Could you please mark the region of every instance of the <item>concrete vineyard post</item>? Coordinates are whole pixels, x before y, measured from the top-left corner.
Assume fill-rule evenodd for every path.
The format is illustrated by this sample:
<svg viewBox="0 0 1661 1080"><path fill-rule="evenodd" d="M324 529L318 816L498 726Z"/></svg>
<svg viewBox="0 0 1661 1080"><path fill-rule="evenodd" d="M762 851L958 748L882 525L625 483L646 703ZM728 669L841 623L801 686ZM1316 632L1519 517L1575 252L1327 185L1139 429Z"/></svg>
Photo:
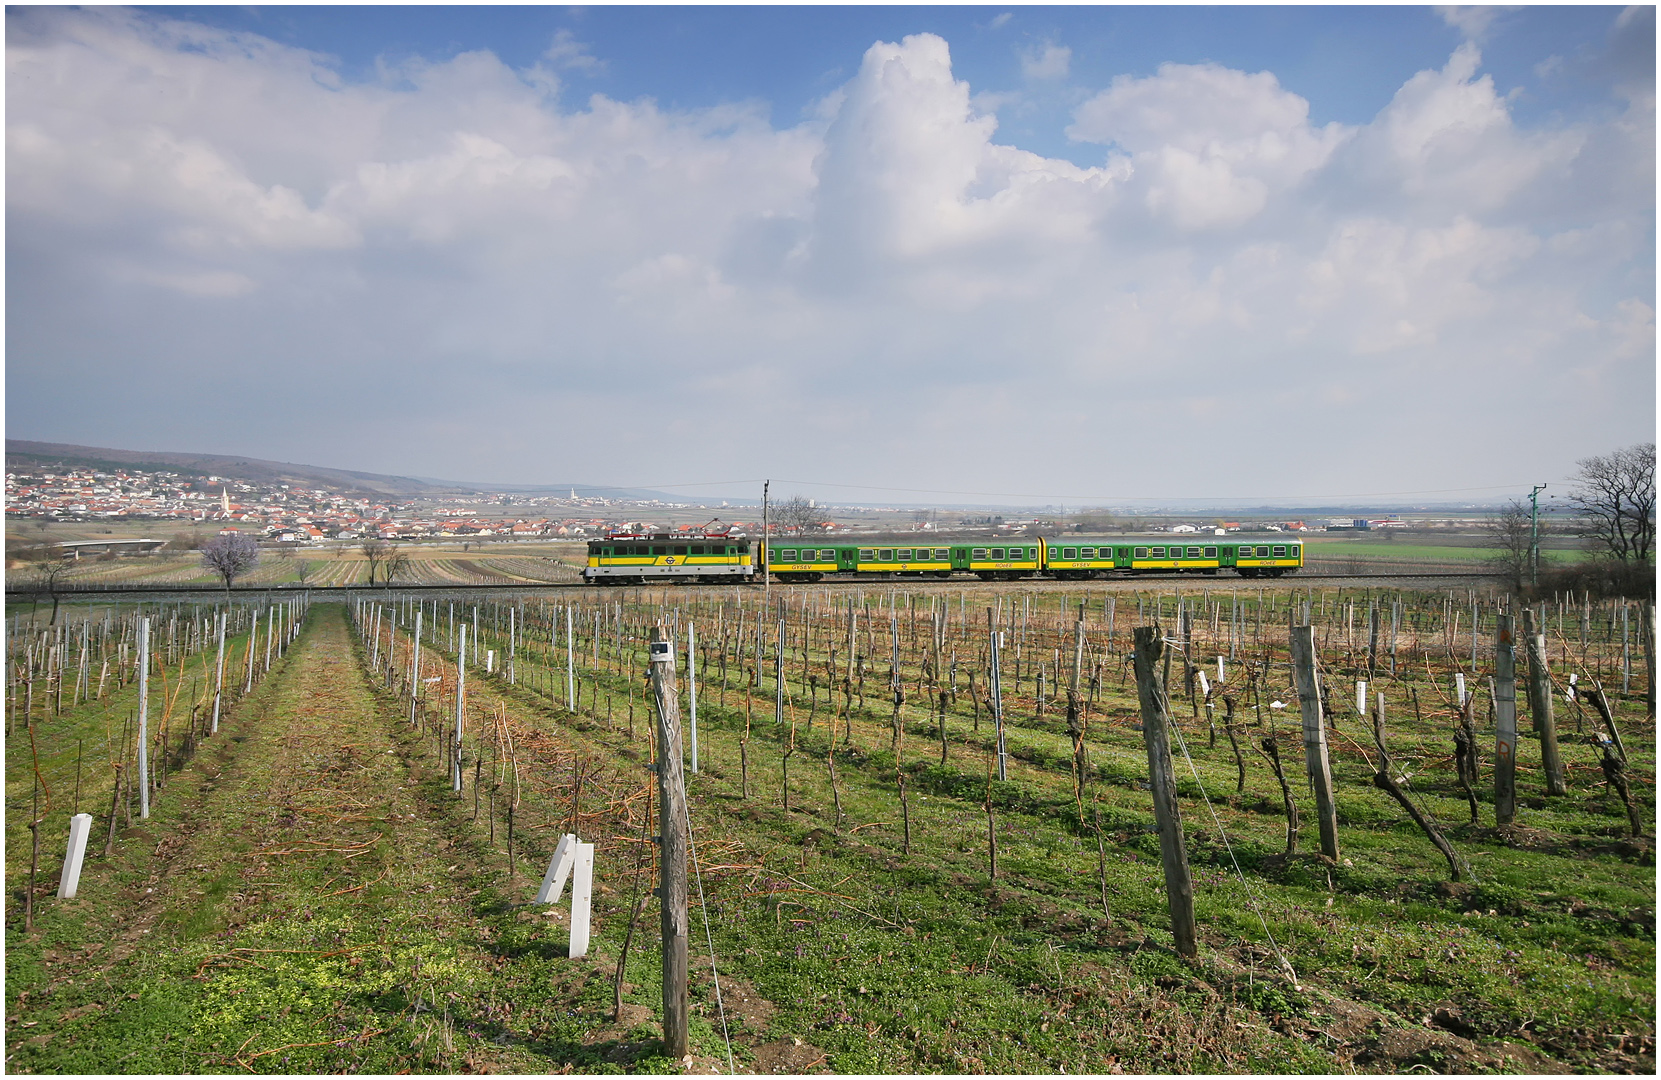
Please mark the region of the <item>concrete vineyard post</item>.
<svg viewBox="0 0 1661 1080"><path fill-rule="evenodd" d="M217 733L219 725L224 679L225 641L228 612L220 615L218 619L217 640L216 684L210 733Z"/></svg>
<svg viewBox="0 0 1661 1080"><path fill-rule="evenodd" d="M455 751L453 755L453 790L459 794L463 787L463 773L461 755L463 732L465 691L465 666L461 661L458 652L455 723ZM461 627L461 647L465 652L466 633L467 629L465 623Z"/></svg>
<svg viewBox="0 0 1661 1080"><path fill-rule="evenodd" d="M1319 681L1316 669L1313 625L1291 626L1290 639L1292 662L1299 697L1307 772L1316 797L1317 817L1323 855L1336 860L1339 856L1331 771L1322 712Z"/></svg>
<svg viewBox="0 0 1661 1080"><path fill-rule="evenodd" d="M66 858L62 869L57 897L66 899L75 898L93 817L86 813L76 813L71 819Z"/></svg>
<svg viewBox="0 0 1661 1080"><path fill-rule="evenodd" d="M687 653L690 745L690 771L695 775L699 773L699 751L697 717L697 667L695 635L693 621L687 620Z"/></svg>
<svg viewBox="0 0 1661 1080"><path fill-rule="evenodd" d="M666 1054L677 1062L688 1054L688 901L686 872L687 850L687 809L681 762L682 753L679 708L672 646L660 626L655 628L649 649L653 690L656 704L658 735L657 769L661 812L660 820L663 1041Z"/></svg>
<svg viewBox="0 0 1661 1080"><path fill-rule="evenodd" d="M1007 780L1007 763L1001 694L1000 662L1001 658L1002 632L995 629L990 633L990 669L993 719L995 728L996 758L997 779L1001 782Z"/></svg>
<svg viewBox="0 0 1661 1080"><path fill-rule="evenodd" d="M1185 849L1182 824L1175 791L1175 777L1168 744L1168 700L1159 662L1165 647L1157 626L1134 629L1136 677L1153 804L1159 834L1165 883L1175 949L1181 956L1197 956L1197 939L1191 876Z"/></svg>
<svg viewBox="0 0 1661 1080"><path fill-rule="evenodd" d="M575 646L571 606L567 605L566 610L566 632L567 686L568 710L575 713L577 709L577 703L574 670L574 652Z"/></svg>
<svg viewBox="0 0 1661 1080"><path fill-rule="evenodd" d="M1494 692L1496 753L1495 768L1495 810L1496 824L1508 824L1515 819L1516 682L1512 615L1498 615L1496 632Z"/></svg>
<svg viewBox="0 0 1661 1080"><path fill-rule="evenodd" d="M140 792L140 818L145 819L149 818L148 747L148 680L150 619L141 616L138 620L137 647L139 672L138 677L138 725L137 770Z"/></svg>
<svg viewBox="0 0 1661 1080"><path fill-rule="evenodd" d="M251 692L254 677L256 649L256 642L258 627L258 612L254 611L250 619L250 632L247 656L247 668L244 694Z"/></svg>
<svg viewBox="0 0 1661 1080"><path fill-rule="evenodd" d="M414 631L411 642L410 711L410 721L413 726L418 720L417 706L420 684L420 666L422 613L419 609L415 614Z"/></svg>

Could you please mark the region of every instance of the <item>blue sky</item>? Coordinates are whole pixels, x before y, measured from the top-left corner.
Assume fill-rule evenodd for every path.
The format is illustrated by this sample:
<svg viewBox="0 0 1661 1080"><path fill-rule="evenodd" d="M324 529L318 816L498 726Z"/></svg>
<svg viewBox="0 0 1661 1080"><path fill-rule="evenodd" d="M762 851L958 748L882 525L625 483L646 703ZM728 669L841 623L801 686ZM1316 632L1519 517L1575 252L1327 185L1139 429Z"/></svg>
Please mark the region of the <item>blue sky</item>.
<svg viewBox="0 0 1661 1080"><path fill-rule="evenodd" d="M890 6L754 7L322 6L144 9L269 38L339 58L342 73L359 80L375 79L378 63L415 56L434 61L485 48L516 69L532 66L562 30L599 63L569 69L571 94L594 92L627 101L649 96L668 109L694 109L747 99L765 104L775 125L791 125L851 76L870 43L928 31L951 42L954 72L981 93L1025 93L1023 107L1000 115L1000 136L1024 149L1089 165L1103 154L1066 138L1068 111L1080 96L1122 74L1149 75L1162 63L1214 62L1247 71L1271 70L1285 87L1309 99L1314 122L1363 123L1371 119L1414 72L1441 64L1466 35L1432 8L1403 6L1205 7L1088 6L952 7ZM1524 123L1608 108L1609 89L1620 68L1611 61L1608 37L1618 7L1554 6L1492 11L1482 39L1485 65ZM1023 76L1023 55L1056 44L1071 49L1069 76L1051 81ZM1535 69L1552 56L1562 61L1544 73Z"/></svg>
<svg viewBox="0 0 1661 1080"><path fill-rule="evenodd" d="M887 491L1028 493L1040 502L1440 494L1456 488L1500 498L1567 475L1576 459L1654 437L1654 8L1162 7L489 8L316 6L267 8L8 8L7 428L11 436L122 447L238 453L357 469L497 482L696 485L773 475L825 500Z"/></svg>

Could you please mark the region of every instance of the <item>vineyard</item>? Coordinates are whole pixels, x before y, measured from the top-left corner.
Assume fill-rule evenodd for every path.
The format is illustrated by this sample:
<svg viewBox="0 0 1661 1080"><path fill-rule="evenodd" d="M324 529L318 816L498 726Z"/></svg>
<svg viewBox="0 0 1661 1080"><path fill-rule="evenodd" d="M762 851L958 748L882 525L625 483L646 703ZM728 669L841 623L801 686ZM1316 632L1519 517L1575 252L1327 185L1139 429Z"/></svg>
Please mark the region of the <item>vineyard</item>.
<svg viewBox="0 0 1661 1080"><path fill-rule="evenodd" d="M9 612L7 712L7 1066L13 1072L669 1072L1654 1072L1654 608L1560 596L1527 612L1501 594L1266 586L1191 589L1087 586L588 590L574 596L359 597L348 604L157 603ZM692 1060L661 1055L648 641L659 632L677 645L692 827ZM1198 956L1183 956L1173 935L1132 654L1134 628L1161 628L1173 769L1198 926ZM1336 856L1322 855L1288 639L1297 625L1312 626L1336 816ZM530 904L557 841L569 831L596 845L593 946L584 958L566 956L568 908ZM1510 691L1497 640L1502 618L1518 627L1515 820L1496 818L1496 722ZM525 574L527 560L494 554L423 560L423 571L461 585ZM76 898L54 897L70 813L93 814L93 840ZM1525 616L1545 639L1537 676L1555 715L1555 765L1526 692ZM138 757L140 620L148 629L145 761Z"/></svg>
<svg viewBox="0 0 1661 1080"><path fill-rule="evenodd" d="M581 581L582 545L552 543L537 545L519 544L464 551L456 544L413 544L400 547L403 558L395 579L398 584L419 585L543 584ZM203 565L199 552L164 550L153 553L102 558L91 556L75 561L59 580L68 588L107 585L216 585L221 580ZM258 565L236 580L239 587L282 585L336 586L370 584L371 566L356 546L339 546L327 549L281 548L263 550Z"/></svg>

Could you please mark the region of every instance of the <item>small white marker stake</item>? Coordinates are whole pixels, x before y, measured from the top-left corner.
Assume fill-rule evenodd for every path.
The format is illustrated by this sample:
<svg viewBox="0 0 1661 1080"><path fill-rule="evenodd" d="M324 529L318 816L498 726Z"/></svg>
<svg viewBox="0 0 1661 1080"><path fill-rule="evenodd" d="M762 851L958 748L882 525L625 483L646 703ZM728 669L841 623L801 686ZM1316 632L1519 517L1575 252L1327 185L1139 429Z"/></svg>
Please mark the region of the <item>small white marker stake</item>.
<svg viewBox="0 0 1661 1080"><path fill-rule="evenodd" d="M1358 714L1365 716L1367 713L1367 682L1364 680L1358 680L1356 684L1356 692L1357 710Z"/></svg>
<svg viewBox="0 0 1661 1080"><path fill-rule="evenodd" d="M1202 697L1209 698L1210 694L1210 685L1203 670L1195 669L1199 679Z"/></svg>
<svg viewBox="0 0 1661 1080"><path fill-rule="evenodd" d="M568 955L573 958L586 955L589 946L594 844L581 842L574 834L565 834L559 843L533 904L558 902L568 875L572 882L572 912Z"/></svg>
<svg viewBox="0 0 1661 1080"><path fill-rule="evenodd" d="M573 860L573 850L578 841L574 834L564 834L561 839L533 903L539 904L556 902L563 891L565 880L571 869Z"/></svg>
<svg viewBox="0 0 1661 1080"><path fill-rule="evenodd" d="M81 813L72 817L66 857L61 874L58 898L75 898L92 820L91 814Z"/></svg>
<svg viewBox="0 0 1661 1080"><path fill-rule="evenodd" d="M1461 708L1465 704L1466 698L1466 686L1465 677L1463 672L1459 672L1455 675L1457 698L1457 703Z"/></svg>

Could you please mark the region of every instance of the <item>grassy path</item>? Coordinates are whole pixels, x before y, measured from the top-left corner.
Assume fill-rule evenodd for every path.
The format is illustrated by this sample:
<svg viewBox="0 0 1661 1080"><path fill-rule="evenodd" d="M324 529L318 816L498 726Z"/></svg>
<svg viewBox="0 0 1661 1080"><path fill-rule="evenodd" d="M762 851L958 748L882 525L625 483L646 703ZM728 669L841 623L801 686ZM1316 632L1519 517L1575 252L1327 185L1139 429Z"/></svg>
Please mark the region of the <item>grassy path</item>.
<svg viewBox="0 0 1661 1080"><path fill-rule="evenodd" d="M575 1011L597 964L566 959L563 931L505 903L478 867L484 853L459 804L450 799L421 739L367 683L356 660L340 608L319 608L288 663L232 716L218 739L170 783L175 787L147 825L126 830L109 860L90 859L77 900L45 902L32 939L8 926L8 1067L9 1071L110 1072L544 1071L567 1062L601 1068L617 1041L594 1038L598 1024ZM609 979L601 978L588 996L609 1001Z"/></svg>

